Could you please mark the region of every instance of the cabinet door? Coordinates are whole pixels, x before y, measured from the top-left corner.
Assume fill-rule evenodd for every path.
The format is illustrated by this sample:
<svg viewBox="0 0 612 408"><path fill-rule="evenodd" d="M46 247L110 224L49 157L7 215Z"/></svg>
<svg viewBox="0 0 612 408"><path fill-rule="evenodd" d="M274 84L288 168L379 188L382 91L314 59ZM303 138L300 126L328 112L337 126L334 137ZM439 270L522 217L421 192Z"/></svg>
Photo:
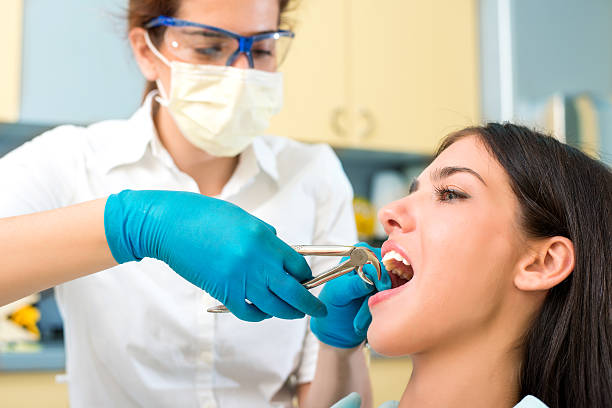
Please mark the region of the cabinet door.
<svg viewBox="0 0 612 408"><path fill-rule="evenodd" d="M336 145L345 145L351 132L349 126L346 108L346 83L348 79L346 75L346 5L345 1L309 0L297 3L297 9L289 15L292 27L296 34L288 56L281 69L284 74L285 97L283 111L273 119L269 133L280 135L308 142L324 142Z"/></svg>
<svg viewBox="0 0 612 408"><path fill-rule="evenodd" d="M19 115L20 78L21 64L22 17L23 4L22 0L11 0L2 4L2 24L0 24L0 64L0 122L16 122Z"/></svg>
<svg viewBox="0 0 612 408"><path fill-rule="evenodd" d="M349 62L353 85L352 110L355 119L355 136L363 148L431 153L442 136L451 131L477 122L479 117L477 37L477 15L476 0L387 0L381 1L351 0L351 13Z"/></svg>

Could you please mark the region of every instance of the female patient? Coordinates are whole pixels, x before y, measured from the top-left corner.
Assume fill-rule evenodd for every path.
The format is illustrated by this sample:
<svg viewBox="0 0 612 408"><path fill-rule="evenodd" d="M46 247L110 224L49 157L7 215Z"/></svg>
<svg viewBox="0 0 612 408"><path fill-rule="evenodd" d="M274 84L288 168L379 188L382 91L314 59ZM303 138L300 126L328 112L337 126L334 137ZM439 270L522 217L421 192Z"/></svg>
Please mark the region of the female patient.
<svg viewBox="0 0 612 408"><path fill-rule="evenodd" d="M390 237L382 247L382 257L391 279L393 289L381 291L368 299L372 322L367 333L370 345L378 352L389 356L413 355L413 375L402 396L399 407L512 407L529 394L551 407L608 407L612 398L612 178L611 170L575 149L523 127L509 124L490 124L484 127L469 128L446 137L433 163L413 182L409 195L384 207L378 215ZM337 406L349 406L349 397Z"/></svg>

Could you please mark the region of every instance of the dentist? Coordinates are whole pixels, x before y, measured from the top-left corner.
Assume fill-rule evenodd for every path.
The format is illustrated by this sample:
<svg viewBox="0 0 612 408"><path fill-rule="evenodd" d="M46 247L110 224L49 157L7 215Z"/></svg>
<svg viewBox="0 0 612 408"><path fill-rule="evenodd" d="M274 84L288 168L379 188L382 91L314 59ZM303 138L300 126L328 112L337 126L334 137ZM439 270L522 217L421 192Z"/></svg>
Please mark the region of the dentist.
<svg viewBox="0 0 612 408"><path fill-rule="evenodd" d="M310 331L304 313L322 317L326 307L297 283L331 266L334 260L316 259L309 264L285 244L332 244L356 242L351 187L329 146L308 146L280 137L262 136L270 118L282 105L282 76L276 71L287 51L294 33L279 28L288 0L130 0L128 7L129 39L137 62L147 81L146 97L140 109L128 120L105 121L85 128L62 126L44 134L0 159L0 225L0 243L12 264L3 270L2 287L19 287L13 294L2 291L2 301L79 277L56 287L57 300L64 319L70 406L227 407L289 407L295 397L302 407L327 407L352 390L368 397L370 390L363 354L359 348L339 348L320 344ZM240 319L261 322L250 324L229 315L206 314L206 308L222 302Z"/></svg>

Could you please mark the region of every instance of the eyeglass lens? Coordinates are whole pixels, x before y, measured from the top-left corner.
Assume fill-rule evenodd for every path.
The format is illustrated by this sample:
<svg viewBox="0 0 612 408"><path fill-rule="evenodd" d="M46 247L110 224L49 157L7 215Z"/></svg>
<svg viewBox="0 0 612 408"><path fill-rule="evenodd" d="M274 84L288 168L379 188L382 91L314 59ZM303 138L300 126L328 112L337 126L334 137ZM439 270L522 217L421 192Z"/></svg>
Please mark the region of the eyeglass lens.
<svg viewBox="0 0 612 408"><path fill-rule="evenodd" d="M176 57L185 62L196 64L217 65L225 65L239 48L239 40L219 32L202 28L184 27L167 27L164 36L164 40L168 48ZM289 48L291 38L280 36L255 41L252 45L251 52L254 68L260 70L273 71L277 69L283 61Z"/></svg>

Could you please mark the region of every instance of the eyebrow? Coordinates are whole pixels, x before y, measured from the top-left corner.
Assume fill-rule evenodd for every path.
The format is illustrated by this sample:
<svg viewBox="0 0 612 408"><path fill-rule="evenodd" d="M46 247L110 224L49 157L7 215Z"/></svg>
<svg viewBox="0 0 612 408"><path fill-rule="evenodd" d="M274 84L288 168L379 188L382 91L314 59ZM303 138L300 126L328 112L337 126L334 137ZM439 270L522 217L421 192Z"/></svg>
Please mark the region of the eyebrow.
<svg viewBox="0 0 612 408"><path fill-rule="evenodd" d="M471 169L466 167L449 166L434 170L431 174L431 179L435 181L439 181L452 175L459 173L466 173L470 174L474 176L479 180L486 186L488 185L481 176L475 171Z"/></svg>
<svg viewBox="0 0 612 408"><path fill-rule="evenodd" d="M192 27L183 27L186 28L190 28L193 30L183 30L184 33L188 35L200 35L206 37L220 38L229 37L222 33L210 30L204 28ZM266 30L264 31L258 32L248 35L243 36L245 37L249 37L267 34L271 34L276 33L281 30ZM228 38L233 38L232 36Z"/></svg>
<svg viewBox="0 0 612 408"><path fill-rule="evenodd" d="M190 36L199 36L213 38L226 38L227 36L223 34L217 32L211 31L206 31L199 29L201 30L184 30L183 33Z"/></svg>

